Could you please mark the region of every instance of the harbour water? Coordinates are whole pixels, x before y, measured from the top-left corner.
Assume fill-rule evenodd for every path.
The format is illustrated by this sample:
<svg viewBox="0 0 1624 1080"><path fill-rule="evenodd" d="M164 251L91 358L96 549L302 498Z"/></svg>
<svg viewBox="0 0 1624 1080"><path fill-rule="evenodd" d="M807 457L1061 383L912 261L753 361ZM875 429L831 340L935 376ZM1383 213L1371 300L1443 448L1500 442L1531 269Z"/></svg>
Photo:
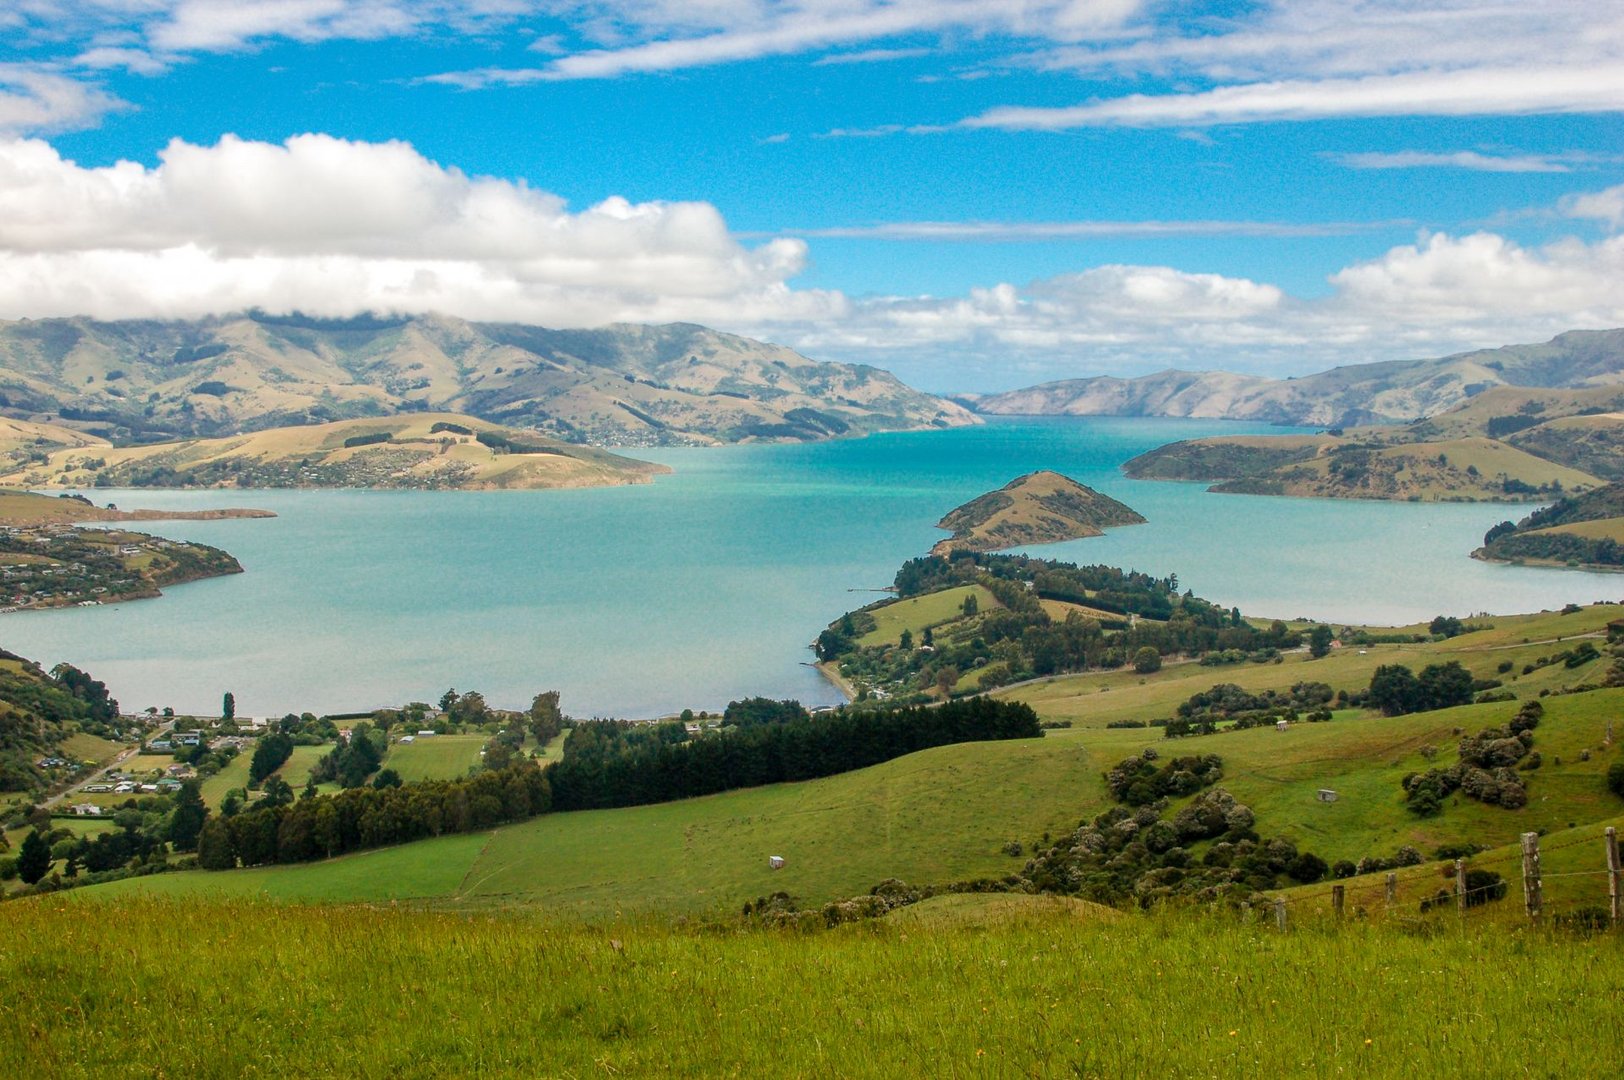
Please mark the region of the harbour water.
<svg viewBox="0 0 1624 1080"><path fill-rule="evenodd" d="M66 659L106 681L126 709L213 710L231 689L242 715L359 710L477 688L495 705L520 708L537 690L557 688L574 715L650 716L686 707L714 708L751 693L831 704L839 695L811 666L807 643L839 613L877 598L901 561L925 553L942 534L932 524L951 507L1033 469L1054 468L1129 504L1149 521L1102 537L1032 549L1048 557L1174 574L1199 595L1252 614L1383 624L1425 620L1437 614L1509 613L1621 597L1624 576L1479 563L1467 557L1491 524L1526 513L1528 507L1349 502L1209 494L1201 485L1127 481L1118 467L1135 454L1179 438L1277 429L1223 422L1111 418L999 420L977 428L885 435L819 444L645 451L677 471L647 486L540 492L221 491L95 491L92 497L128 508L264 507L277 519L155 522L142 529L223 547L240 558L246 573L172 588L160 599L100 607L0 615L0 646L50 665Z"/></svg>

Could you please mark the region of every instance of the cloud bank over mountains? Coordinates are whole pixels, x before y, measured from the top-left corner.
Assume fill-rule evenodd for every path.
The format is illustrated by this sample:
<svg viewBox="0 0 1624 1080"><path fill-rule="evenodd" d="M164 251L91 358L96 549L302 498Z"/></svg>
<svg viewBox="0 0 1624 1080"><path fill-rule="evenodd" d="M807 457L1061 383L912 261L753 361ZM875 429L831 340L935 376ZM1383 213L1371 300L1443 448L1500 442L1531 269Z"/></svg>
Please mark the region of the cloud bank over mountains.
<svg viewBox="0 0 1624 1080"><path fill-rule="evenodd" d="M1219 366L1278 373L1339 361L1416 355L1472 345L1538 338L1569 328L1624 325L1624 235L1524 247L1491 232L1428 235L1330 275L1323 297L1297 298L1272 283L1161 266L1103 265L1020 283L990 281L959 296L853 296L794 286L810 255L805 240L781 236L752 244L734 235L716 207L700 202L632 202L617 197L574 211L560 197L516 181L476 176L433 162L403 142L367 143L307 134L276 144L227 137L208 147L173 141L153 168L125 161L105 168L81 168L41 140L0 141L0 317L182 318L251 308L343 317L354 313L443 311L469 318L580 327L615 321L695 321L779 340L819 355L890 363L935 386L1009 386L1029 374L1073 370L1081 354L1093 370L1141 371L1163 366ZM1560 212L1617 228L1624 220L1624 185L1566 200Z"/></svg>

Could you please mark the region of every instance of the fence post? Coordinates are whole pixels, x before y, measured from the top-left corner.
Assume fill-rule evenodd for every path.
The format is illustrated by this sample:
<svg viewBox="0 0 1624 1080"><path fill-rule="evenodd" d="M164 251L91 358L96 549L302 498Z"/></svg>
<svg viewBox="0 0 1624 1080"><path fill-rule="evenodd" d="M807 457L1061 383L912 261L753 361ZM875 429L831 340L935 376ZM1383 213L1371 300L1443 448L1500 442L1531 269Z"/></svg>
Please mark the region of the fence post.
<svg viewBox="0 0 1624 1080"><path fill-rule="evenodd" d="M1616 828L1608 827L1605 831L1605 841L1609 880L1610 921L1614 926L1618 925L1624 916L1621 912L1621 872L1620 851Z"/></svg>
<svg viewBox="0 0 1624 1080"><path fill-rule="evenodd" d="M1339 883L1332 886L1331 896L1333 911L1338 920L1343 917L1345 905L1345 886Z"/></svg>
<svg viewBox="0 0 1624 1080"><path fill-rule="evenodd" d="M1464 915L1467 904L1467 899L1465 885L1465 858L1456 858L1455 863L1455 893L1458 912Z"/></svg>
<svg viewBox="0 0 1624 1080"><path fill-rule="evenodd" d="M1275 919L1277 924L1278 929L1282 930L1286 929L1287 923L1287 915L1286 904L1283 898L1276 898L1274 904Z"/></svg>
<svg viewBox="0 0 1624 1080"><path fill-rule="evenodd" d="M1531 921L1538 922L1541 912L1541 891L1539 837L1535 831L1521 834L1524 896L1527 913Z"/></svg>
<svg viewBox="0 0 1624 1080"><path fill-rule="evenodd" d="M1395 906L1397 890L1397 876L1396 872L1387 872L1385 880L1385 903L1388 908Z"/></svg>

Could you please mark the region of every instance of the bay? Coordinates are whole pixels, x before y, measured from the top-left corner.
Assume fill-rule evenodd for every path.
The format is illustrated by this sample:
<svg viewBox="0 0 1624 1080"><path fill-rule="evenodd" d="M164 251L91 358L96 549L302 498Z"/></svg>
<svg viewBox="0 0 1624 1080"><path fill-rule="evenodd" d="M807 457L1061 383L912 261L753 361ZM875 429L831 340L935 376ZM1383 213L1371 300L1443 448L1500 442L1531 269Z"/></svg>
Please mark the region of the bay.
<svg viewBox="0 0 1624 1080"><path fill-rule="evenodd" d="M811 666L807 643L839 613L878 597L901 561L925 553L942 534L932 525L947 509L1032 469L1054 468L1128 503L1150 522L1091 539L1029 549L1036 555L1178 575L1182 587L1250 614L1387 624L1482 612L1509 613L1619 597L1624 577L1482 563L1467 558L1489 525L1525 514L1527 506L1396 504L1208 494L1202 485L1129 481L1118 468L1133 455L1175 439L1282 429L1226 422L1125 418L997 419L982 427L800 445L642 451L677 470L649 486L541 492L223 491L95 491L96 501L159 508L254 506L276 511L277 519L151 523L150 532L218 545L238 556L246 573L177 587L160 599L100 607L0 615L0 644L49 665L65 659L107 682L126 709L216 710L224 690L235 692L240 715L360 710L477 688L495 705L521 708L538 689L559 688L574 715L653 716L686 707L713 709L750 693L834 704L840 696Z"/></svg>

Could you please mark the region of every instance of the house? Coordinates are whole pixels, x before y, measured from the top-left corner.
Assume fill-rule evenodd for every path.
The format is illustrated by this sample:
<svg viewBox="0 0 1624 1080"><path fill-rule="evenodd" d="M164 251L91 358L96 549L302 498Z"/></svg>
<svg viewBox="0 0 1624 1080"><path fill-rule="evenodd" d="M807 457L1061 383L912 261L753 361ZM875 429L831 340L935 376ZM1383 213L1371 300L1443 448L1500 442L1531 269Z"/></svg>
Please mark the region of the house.
<svg viewBox="0 0 1624 1080"><path fill-rule="evenodd" d="M416 732L416 737L432 737L438 733L431 729L424 729Z"/></svg>
<svg viewBox="0 0 1624 1080"><path fill-rule="evenodd" d="M408 735L400 737L399 742L403 744L412 744L415 740L415 736L411 735Z"/></svg>
<svg viewBox="0 0 1624 1080"><path fill-rule="evenodd" d="M188 776L191 772L190 766L177 764L167 767L166 772L172 777L180 778Z"/></svg>
<svg viewBox="0 0 1624 1080"><path fill-rule="evenodd" d="M113 789L114 794L129 794L137 791L137 785L130 781L123 781L116 785Z"/></svg>
<svg viewBox="0 0 1624 1080"><path fill-rule="evenodd" d="M72 805L71 812L77 816L99 816L101 813L101 808L94 804L89 803Z"/></svg>
<svg viewBox="0 0 1624 1080"><path fill-rule="evenodd" d="M173 743L167 739L154 740L148 744L148 749L155 751L171 751L173 748Z"/></svg>
<svg viewBox="0 0 1624 1080"><path fill-rule="evenodd" d="M200 732L193 731L191 732L180 732L172 733L170 740L173 745L195 746L199 745L202 736Z"/></svg>
<svg viewBox="0 0 1624 1080"><path fill-rule="evenodd" d="M768 861L770 869L777 871L785 866L785 860L783 857L776 855L770 855Z"/></svg>
<svg viewBox="0 0 1624 1080"><path fill-rule="evenodd" d="M1276 727L1277 731L1283 732L1288 730L1290 725L1288 719L1277 719Z"/></svg>
<svg viewBox="0 0 1624 1080"><path fill-rule="evenodd" d="M159 780L154 786L157 791L164 792L169 792L178 791L182 786L181 781L170 777L166 777Z"/></svg>
<svg viewBox="0 0 1624 1080"><path fill-rule="evenodd" d="M1319 789L1317 796L1318 801L1325 803L1332 803L1338 801L1338 794L1335 790L1327 789Z"/></svg>

